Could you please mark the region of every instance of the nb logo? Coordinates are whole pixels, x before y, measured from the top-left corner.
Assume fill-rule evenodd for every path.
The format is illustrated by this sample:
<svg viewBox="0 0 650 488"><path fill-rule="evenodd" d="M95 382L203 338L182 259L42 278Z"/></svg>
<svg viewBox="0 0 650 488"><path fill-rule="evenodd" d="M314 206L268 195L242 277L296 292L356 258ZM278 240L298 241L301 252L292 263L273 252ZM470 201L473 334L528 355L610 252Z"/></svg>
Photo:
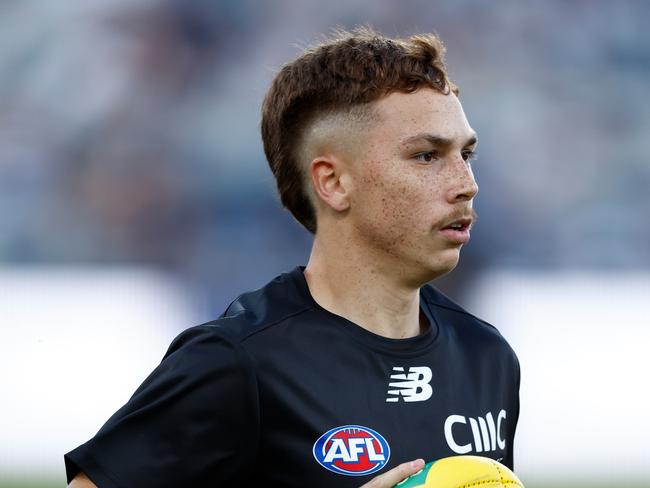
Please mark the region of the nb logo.
<svg viewBox="0 0 650 488"><path fill-rule="evenodd" d="M428 367L410 367L406 374L403 367L393 367L394 374L390 375L389 389L387 395L386 402L397 402L401 399L405 402L415 402L428 400L432 395L432 386L429 384L432 378L432 370Z"/></svg>
<svg viewBox="0 0 650 488"><path fill-rule="evenodd" d="M506 448L506 441L502 436L502 426L503 422L506 418L506 411L502 409L499 412L495 421L494 417L490 411L483 417L472 418L459 415L450 415L446 420L444 426L444 431L446 440L450 448L457 454L467 454L473 451L479 453L483 452L496 451L497 447L502 450ZM474 441L461 444L459 439L470 440Z"/></svg>

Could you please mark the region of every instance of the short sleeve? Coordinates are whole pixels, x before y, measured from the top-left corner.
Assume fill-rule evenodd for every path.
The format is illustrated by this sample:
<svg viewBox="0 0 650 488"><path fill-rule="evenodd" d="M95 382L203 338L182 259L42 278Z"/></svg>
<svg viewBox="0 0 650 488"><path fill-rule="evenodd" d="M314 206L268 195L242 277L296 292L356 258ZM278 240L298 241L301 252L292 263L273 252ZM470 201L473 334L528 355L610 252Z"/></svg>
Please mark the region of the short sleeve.
<svg viewBox="0 0 650 488"><path fill-rule="evenodd" d="M214 326L199 326L187 330L176 338L160 364L137 390L127 403L113 415L92 439L65 455L66 471L68 482L81 470L99 487L123 487L234 486L245 484L256 456L259 428L259 415L256 379L250 360L241 346L221 337Z"/></svg>
<svg viewBox="0 0 650 488"><path fill-rule="evenodd" d="M510 452L507 466L514 470L514 441L520 413L520 388L521 374L519 361L513 350L512 354L515 373L514 397L515 407L513 413L510 438L512 439L510 445Z"/></svg>

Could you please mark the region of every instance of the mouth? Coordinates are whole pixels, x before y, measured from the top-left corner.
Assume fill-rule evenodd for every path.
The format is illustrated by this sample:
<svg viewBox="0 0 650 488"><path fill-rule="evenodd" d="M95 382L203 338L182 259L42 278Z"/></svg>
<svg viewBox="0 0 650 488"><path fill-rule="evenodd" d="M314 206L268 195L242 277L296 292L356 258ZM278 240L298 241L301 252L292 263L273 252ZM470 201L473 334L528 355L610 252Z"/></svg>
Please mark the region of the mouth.
<svg viewBox="0 0 650 488"><path fill-rule="evenodd" d="M453 221L441 228L439 232L448 240L456 244L464 244L470 240L470 229L472 225L473 219L469 217L463 217L465 218L460 218Z"/></svg>

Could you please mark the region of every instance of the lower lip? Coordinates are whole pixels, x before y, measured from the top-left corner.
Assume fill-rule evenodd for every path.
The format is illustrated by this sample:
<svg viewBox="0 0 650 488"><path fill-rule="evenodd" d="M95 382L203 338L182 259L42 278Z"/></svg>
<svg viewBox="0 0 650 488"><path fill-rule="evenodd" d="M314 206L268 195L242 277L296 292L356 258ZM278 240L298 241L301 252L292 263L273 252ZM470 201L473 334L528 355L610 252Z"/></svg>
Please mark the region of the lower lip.
<svg viewBox="0 0 650 488"><path fill-rule="evenodd" d="M446 228L439 231L445 238L454 243L459 244L463 244L467 243L470 239L470 232L468 228L461 230L457 230L449 228Z"/></svg>

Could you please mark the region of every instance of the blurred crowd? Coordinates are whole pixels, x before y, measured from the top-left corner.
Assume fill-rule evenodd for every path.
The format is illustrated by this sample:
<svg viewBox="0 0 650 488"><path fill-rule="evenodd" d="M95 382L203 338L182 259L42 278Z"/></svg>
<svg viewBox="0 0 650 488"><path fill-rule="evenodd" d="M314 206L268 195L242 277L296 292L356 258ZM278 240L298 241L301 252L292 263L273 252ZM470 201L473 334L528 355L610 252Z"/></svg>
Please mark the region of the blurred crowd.
<svg viewBox="0 0 650 488"><path fill-rule="evenodd" d="M259 137L259 106L277 68L334 27L369 23L388 36L433 30L441 35L448 48L447 60L454 80L460 85L465 110L480 139L475 169L481 190L476 205L480 218L458 274L445 284L451 293L460 293L480 268L500 266L650 268L650 156L648 89L650 85L650 3L629 1L483 2L476 0L446 2L350 0L342 2L223 0L120 0L49 2L9 0L0 3L0 263L97 264L145 264L165 269L213 297L215 312L237 291L261 284L278 272L307 262L310 238L279 205Z"/></svg>

